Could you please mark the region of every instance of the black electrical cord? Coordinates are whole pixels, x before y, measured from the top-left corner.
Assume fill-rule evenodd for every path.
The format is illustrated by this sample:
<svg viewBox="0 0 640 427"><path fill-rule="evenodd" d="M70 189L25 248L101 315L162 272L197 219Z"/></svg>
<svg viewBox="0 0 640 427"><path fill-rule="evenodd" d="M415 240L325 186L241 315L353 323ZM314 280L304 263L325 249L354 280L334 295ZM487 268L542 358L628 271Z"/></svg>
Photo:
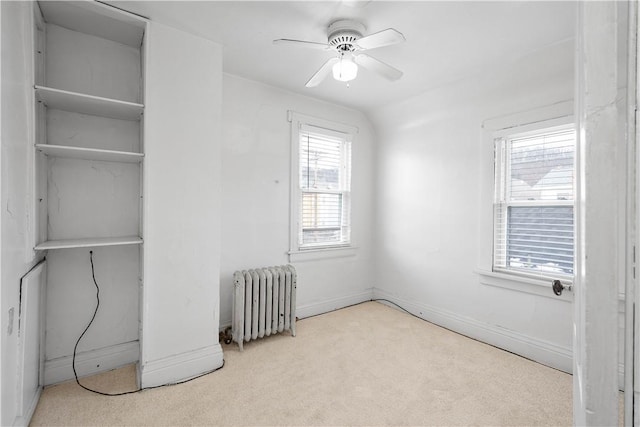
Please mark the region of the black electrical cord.
<svg viewBox="0 0 640 427"><path fill-rule="evenodd" d="M100 297L99 299L100 289L95 277L95 272L93 260L93 251L89 251L92 275L93 282L96 288L96 306L92 317L88 324L76 342L74 348L72 360L72 366L76 383L82 388L93 393L106 396L119 396L137 393L146 390L175 385L183 384L217 371L224 367L224 359L222 366L194 377L182 381L154 386L146 387L124 392L116 393L111 393L103 392L89 388L80 383L75 366L77 348L80 342L94 321L100 305Z"/></svg>
<svg viewBox="0 0 640 427"><path fill-rule="evenodd" d="M369 301L375 301L375 302L379 301L383 301L393 305L410 315L424 321L426 320L412 313L403 307L394 302L387 299L381 298L374 298Z"/></svg>
<svg viewBox="0 0 640 427"><path fill-rule="evenodd" d="M425 319L412 313L403 307L394 302L387 299L381 298L372 298L372 299L352 304L332 310L308 316L297 320L303 320L326 314L335 311L341 310L347 308L356 306L370 302L376 302L383 301L393 305L408 314L416 318L426 322L431 323Z"/></svg>
<svg viewBox="0 0 640 427"><path fill-rule="evenodd" d="M412 313L403 307L394 302L387 299L381 298L374 298L370 300L361 303L353 304L357 305L365 303L371 301L383 301L393 305L401 310L414 317L423 321L445 329L449 331L480 343L488 345L497 349L503 351L507 352L534 362L539 363L538 361L506 349L500 347L496 345L491 344L461 333L452 329L442 326L438 325L419 316ZM550 367L560 372L564 372L557 368Z"/></svg>

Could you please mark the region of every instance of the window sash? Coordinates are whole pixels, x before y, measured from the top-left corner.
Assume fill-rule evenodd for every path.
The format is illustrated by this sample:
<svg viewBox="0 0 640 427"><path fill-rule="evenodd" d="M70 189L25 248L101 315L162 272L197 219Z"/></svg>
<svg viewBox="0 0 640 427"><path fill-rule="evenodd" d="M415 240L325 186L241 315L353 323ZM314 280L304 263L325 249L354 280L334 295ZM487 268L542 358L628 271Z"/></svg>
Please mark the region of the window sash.
<svg viewBox="0 0 640 427"><path fill-rule="evenodd" d="M541 205L527 207L502 205L498 214L500 226L496 240L494 267L503 270L516 270L530 274L569 277L574 274L574 207L565 205Z"/></svg>
<svg viewBox="0 0 640 427"><path fill-rule="evenodd" d="M350 239L350 225L348 221L349 217L349 200L350 196L349 192L332 192L330 193L302 191L301 204L301 213L299 233L299 243L301 248L341 244L347 244ZM331 196L336 200L330 201L318 202L318 199L322 199L322 196Z"/></svg>

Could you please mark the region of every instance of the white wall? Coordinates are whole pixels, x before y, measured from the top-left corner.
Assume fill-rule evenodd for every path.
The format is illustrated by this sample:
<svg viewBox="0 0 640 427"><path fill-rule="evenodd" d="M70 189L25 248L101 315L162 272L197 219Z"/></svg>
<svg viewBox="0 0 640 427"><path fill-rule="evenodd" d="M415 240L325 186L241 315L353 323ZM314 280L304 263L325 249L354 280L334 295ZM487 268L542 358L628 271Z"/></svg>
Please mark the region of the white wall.
<svg viewBox="0 0 640 427"><path fill-rule="evenodd" d="M139 102L141 90L140 85L140 49L95 36L70 30L53 24L46 24L47 35L46 52L46 86L72 91L131 102Z"/></svg>
<svg viewBox="0 0 640 427"><path fill-rule="evenodd" d="M355 256L292 263L298 271L297 304L299 318L369 299L371 295L372 235L374 200L374 137L371 126L364 115L360 112L292 93L236 76L225 74L223 80L222 194L222 253L220 277L221 285L221 325L231 325L233 271L264 266L289 264L290 160L291 133L287 115L288 110L324 119L356 126L359 130L352 147L352 204L353 242L358 248Z"/></svg>
<svg viewBox="0 0 640 427"><path fill-rule="evenodd" d="M13 425L16 416L17 370L16 362L20 279L36 262L35 255L31 248L31 219L33 215L31 179L33 175L31 168L33 152L33 105L31 45L33 39L30 28L32 5L26 2L0 2L2 55L1 64L2 83L1 128L1 203L0 216L2 240L1 245L1 344L2 352L1 371L2 385L0 409L1 414L0 425ZM8 334L9 312L13 308L13 332Z"/></svg>
<svg viewBox="0 0 640 427"><path fill-rule="evenodd" d="M92 279L89 250L93 251L96 280L100 288L100 307L94 321L77 348L76 367L77 374L81 377L136 362L139 358L138 330L139 324L139 289L140 263L139 248L134 245L126 246L52 250L47 252L46 337L45 385L73 379L72 356L75 344L93 314L96 303L96 289Z"/></svg>
<svg viewBox="0 0 640 427"><path fill-rule="evenodd" d="M544 296L481 284L476 270L491 248L490 235L482 230L491 230L491 192L484 191L482 186L493 179L493 147L484 140L482 125L486 120L556 104L573 99L573 41L567 41L524 55L516 61L497 64L494 70L479 71L472 77L416 96L403 102L379 109L372 114L379 140L376 189L379 193L376 228L378 232L375 282L376 294L395 300L423 317L450 328L566 370L571 370L572 310L570 302L554 297L551 290Z"/></svg>
<svg viewBox="0 0 640 427"><path fill-rule="evenodd" d="M222 352L218 343L221 200L221 145L220 140L222 92L222 48L213 42L152 22L147 29L148 44L145 92L144 235L144 267L141 347L142 386L150 386L187 378L222 365Z"/></svg>

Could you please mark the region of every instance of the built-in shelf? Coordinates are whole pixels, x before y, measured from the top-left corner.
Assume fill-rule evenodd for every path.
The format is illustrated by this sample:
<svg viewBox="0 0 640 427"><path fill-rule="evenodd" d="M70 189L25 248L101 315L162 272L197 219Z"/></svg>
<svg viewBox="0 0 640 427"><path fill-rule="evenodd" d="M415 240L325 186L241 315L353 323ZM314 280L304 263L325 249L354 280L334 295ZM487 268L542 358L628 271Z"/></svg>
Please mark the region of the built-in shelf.
<svg viewBox="0 0 640 427"><path fill-rule="evenodd" d="M49 108L116 119L136 121L141 119L144 108L142 104L135 103L113 99L78 93L36 85L35 89L37 100L44 103Z"/></svg>
<svg viewBox="0 0 640 427"><path fill-rule="evenodd" d="M48 156L89 160L116 162L138 163L142 161L144 154L140 153L118 151L88 148L65 146L45 144L35 144L36 149Z"/></svg>
<svg viewBox="0 0 640 427"><path fill-rule="evenodd" d="M138 245L143 243L143 239L138 236L127 236L123 237L95 238L72 239L46 241L35 246L34 250L64 249L71 248L83 248L108 246L131 245Z"/></svg>
<svg viewBox="0 0 640 427"><path fill-rule="evenodd" d="M146 26L146 19L98 2L88 1L63 2L41 1L38 5L43 14L44 21L78 32L95 36L131 46L139 49L142 43Z"/></svg>

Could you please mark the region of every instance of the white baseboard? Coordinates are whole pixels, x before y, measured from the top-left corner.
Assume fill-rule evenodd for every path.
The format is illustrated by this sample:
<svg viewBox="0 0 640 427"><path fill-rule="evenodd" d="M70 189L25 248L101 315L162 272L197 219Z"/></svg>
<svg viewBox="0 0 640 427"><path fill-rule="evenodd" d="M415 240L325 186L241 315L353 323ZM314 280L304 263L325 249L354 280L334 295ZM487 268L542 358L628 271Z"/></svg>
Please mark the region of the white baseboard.
<svg viewBox="0 0 640 427"><path fill-rule="evenodd" d="M39 387L31 402L30 402L23 415L15 418L13 425L15 427L27 427L30 423L32 417L34 413L42 391L42 387Z"/></svg>
<svg viewBox="0 0 640 427"><path fill-rule="evenodd" d="M301 319L312 316L325 313L363 302L371 300L373 293L373 288L369 288L364 291L356 293L335 298L327 299L322 301L301 305L296 308L296 316Z"/></svg>
<svg viewBox="0 0 640 427"><path fill-rule="evenodd" d="M522 356L540 363L568 373L572 372L573 364L572 349L514 331L508 330L442 309L419 303L404 300L382 290L373 288L373 298L381 298L394 302L413 314L428 321L461 334Z"/></svg>
<svg viewBox="0 0 640 427"><path fill-rule="evenodd" d="M141 363L141 384L142 388L174 383L192 378L207 372L217 369L223 365L223 352L219 343L203 348L145 363Z"/></svg>
<svg viewBox="0 0 640 427"><path fill-rule="evenodd" d="M300 319L332 311L352 305L371 300L373 293L373 288L369 288L364 291L335 298L332 298L308 304L300 305L296 306L296 317ZM232 322L230 318L223 321L221 319L219 331L223 331L227 328L232 326Z"/></svg>
<svg viewBox="0 0 640 427"><path fill-rule="evenodd" d="M138 362L140 353L139 341L133 341L89 351L76 354L76 370L79 377L87 376L114 369L130 364ZM72 363L72 355L45 361L44 374L44 381L45 385L50 385L69 380L74 378Z"/></svg>

